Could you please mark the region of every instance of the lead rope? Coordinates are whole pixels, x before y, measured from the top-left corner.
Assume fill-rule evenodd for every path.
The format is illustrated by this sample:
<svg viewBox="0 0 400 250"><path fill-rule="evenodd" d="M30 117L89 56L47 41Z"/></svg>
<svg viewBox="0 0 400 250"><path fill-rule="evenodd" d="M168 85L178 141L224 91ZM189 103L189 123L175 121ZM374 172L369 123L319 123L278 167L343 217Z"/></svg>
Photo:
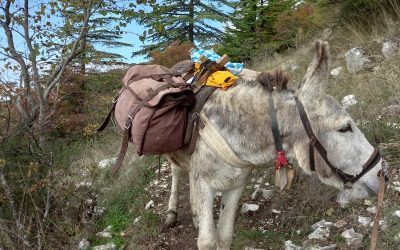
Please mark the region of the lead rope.
<svg viewBox="0 0 400 250"><path fill-rule="evenodd" d="M380 182L379 189L378 198L377 211L376 215L374 219L374 223L371 232L371 243L370 250L375 250L377 249L378 235L379 219L380 221L381 210L383 206L383 202L385 185L385 173L382 169L379 173Z"/></svg>

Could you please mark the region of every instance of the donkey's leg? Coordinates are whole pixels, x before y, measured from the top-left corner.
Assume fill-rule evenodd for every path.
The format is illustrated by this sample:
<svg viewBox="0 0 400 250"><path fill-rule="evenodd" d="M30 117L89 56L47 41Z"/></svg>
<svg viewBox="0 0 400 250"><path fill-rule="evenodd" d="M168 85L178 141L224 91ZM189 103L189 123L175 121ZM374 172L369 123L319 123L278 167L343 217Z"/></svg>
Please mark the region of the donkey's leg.
<svg viewBox="0 0 400 250"><path fill-rule="evenodd" d="M171 192L168 204L168 209L167 211L165 225L168 227L172 227L176 225L177 221L177 211L179 199L178 200L179 185L179 181L181 174L182 171L180 167L176 166L175 162L170 161L171 163L172 179L171 188Z"/></svg>
<svg viewBox="0 0 400 250"><path fill-rule="evenodd" d="M222 200L223 206L222 204L223 209L220 213L220 217L218 222L217 233L217 249L220 250L230 249L232 241L233 236L235 215L237 210L238 204L243 192L245 185L240 187L223 192Z"/></svg>
<svg viewBox="0 0 400 250"><path fill-rule="evenodd" d="M213 215L213 204L215 192L209 185L199 178L200 179L193 178L193 191L195 202L196 210L198 215L199 223L199 232L198 239L197 243L199 250L203 250L216 249L216 241L214 224Z"/></svg>
<svg viewBox="0 0 400 250"><path fill-rule="evenodd" d="M189 172L189 183L190 189L189 187L190 193L190 202L192 214L193 223L195 228L197 229L199 228L199 224L197 208L197 203L196 203L198 199L196 196L194 181L194 176L193 178L192 172Z"/></svg>

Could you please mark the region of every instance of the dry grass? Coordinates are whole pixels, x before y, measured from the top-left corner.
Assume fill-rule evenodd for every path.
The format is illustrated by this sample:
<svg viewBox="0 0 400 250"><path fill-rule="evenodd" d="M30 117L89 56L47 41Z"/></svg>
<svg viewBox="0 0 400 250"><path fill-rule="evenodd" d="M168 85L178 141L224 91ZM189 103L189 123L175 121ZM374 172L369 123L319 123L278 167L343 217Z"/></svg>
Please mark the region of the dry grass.
<svg viewBox="0 0 400 250"><path fill-rule="evenodd" d="M390 166L391 179L385 197L385 205L383 216L388 223L388 228L380 229L378 249L397 249L400 244L400 224L397 217L392 213L399 209L400 199L399 193L392 188L392 183L400 180L400 117L391 115L386 112L388 105L400 104L400 55L390 59L384 59L381 51L383 38L389 38L400 35L400 23L393 20L400 20L400 4L393 0L391 14L386 10L382 9L381 15L372 17L369 28L355 22L347 23L343 26L336 29L330 42L331 52L331 69L341 66L343 70L339 76L330 76L327 89L328 93L340 101L347 95L355 95L358 103L347 110L373 145L377 145L383 153ZM254 235L260 225L260 218L239 218L239 232L243 232L239 241L236 241L235 247L239 249L245 245L258 241L254 246L270 246L274 249L283 244L283 239L290 239L300 244L306 239L309 227L303 228L323 218L334 222L342 218L350 223L345 228L353 227L367 237L364 241L364 247L368 249L369 243L368 237L371 230L359 226L357 222L357 215L369 216L362 201L354 203L348 209L337 209L334 202L328 199L333 197L334 191L317 183L315 179L301 176L295 185L297 189L289 192L289 197L283 201L282 196L274 198L271 206L284 207L289 203L302 204L306 201L307 208L300 215L294 210L288 209L285 216L293 219L279 222L280 225L270 229L276 233L271 239L264 235ZM261 71L287 66L285 72L290 76L292 88L297 88L313 55L308 45L293 51L289 51L283 55L276 55L272 57L256 58L251 65L253 69ZM373 70L361 72L354 75L347 72L344 54L353 47L363 47L372 58L376 66ZM337 244L340 250L347 248L340 236L340 230L336 229L328 241ZM336 207L333 215L329 216L325 212L332 207ZM306 233L296 234L294 229L306 230ZM278 239L278 246L272 243ZM312 204L318 204L317 208ZM320 197L315 193L320 193Z"/></svg>

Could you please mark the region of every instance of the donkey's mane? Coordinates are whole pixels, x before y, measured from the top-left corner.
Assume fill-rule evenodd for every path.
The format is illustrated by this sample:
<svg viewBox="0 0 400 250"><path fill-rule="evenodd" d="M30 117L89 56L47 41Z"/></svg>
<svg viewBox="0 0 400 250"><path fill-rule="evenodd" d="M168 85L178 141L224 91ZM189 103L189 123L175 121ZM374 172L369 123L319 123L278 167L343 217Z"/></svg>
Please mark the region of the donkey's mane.
<svg viewBox="0 0 400 250"><path fill-rule="evenodd" d="M256 81L258 82L270 92L274 91L278 91L287 90L287 84L289 80L287 76L285 75L281 69L276 69L272 71L265 71L260 74L257 78Z"/></svg>

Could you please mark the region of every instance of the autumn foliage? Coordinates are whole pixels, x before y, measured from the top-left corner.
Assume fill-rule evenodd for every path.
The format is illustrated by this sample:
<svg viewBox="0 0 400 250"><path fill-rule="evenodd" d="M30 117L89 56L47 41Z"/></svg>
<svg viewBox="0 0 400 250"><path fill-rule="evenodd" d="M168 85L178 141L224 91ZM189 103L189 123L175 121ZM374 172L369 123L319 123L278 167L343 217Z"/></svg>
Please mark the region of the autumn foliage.
<svg viewBox="0 0 400 250"><path fill-rule="evenodd" d="M188 42L182 43L180 41L176 41L176 42L171 43L169 47L162 51L160 50L153 51L150 56L151 56L150 64L159 64L165 66L169 68L178 62L185 60L190 59L189 52L189 50L193 47L194 47L192 43Z"/></svg>

